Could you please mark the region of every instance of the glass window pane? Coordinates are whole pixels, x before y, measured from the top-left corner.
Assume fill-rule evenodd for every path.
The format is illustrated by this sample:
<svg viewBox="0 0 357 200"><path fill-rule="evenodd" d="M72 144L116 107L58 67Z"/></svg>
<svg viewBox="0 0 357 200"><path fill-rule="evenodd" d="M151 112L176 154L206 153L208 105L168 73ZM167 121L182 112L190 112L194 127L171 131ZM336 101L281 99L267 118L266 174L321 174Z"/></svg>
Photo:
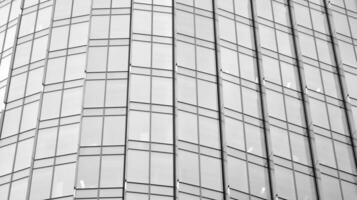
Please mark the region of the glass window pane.
<svg viewBox="0 0 357 200"><path fill-rule="evenodd" d="M148 183L149 179L149 153L144 151L129 150L128 153L127 160L128 164L127 177L128 181L138 182L143 183Z"/></svg>
<svg viewBox="0 0 357 200"><path fill-rule="evenodd" d="M85 15L90 13L91 3L90 1L84 0L77 0L73 2L73 13L72 15L73 17L78 16Z"/></svg>
<svg viewBox="0 0 357 200"><path fill-rule="evenodd" d="M197 143L198 142L197 125L198 127L197 120L197 115L186 112L179 111L178 114L177 118L178 128L178 136L180 140L183 140L188 141L193 143Z"/></svg>
<svg viewBox="0 0 357 200"><path fill-rule="evenodd" d="M222 83L223 87L223 94L224 106L228 108L233 110L240 111L242 110L241 105L241 97L240 86L237 85L233 83L227 81L223 81Z"/></svg>
<svg viewBox="0 0 357 200"><path fill-rule="evenodd" d="M45 199L49 198L51 189L52 173L52 167L48 167L46 168L36 169L33 171L31 187L30 200Z"/></svg>
<svg viewBox="0 0 357 200"><path fill-rule="evenodd" d="M40 10L39 10L37 18L36 31L42 30L47 28L51 25L50 24L52 16L52 7L46 7L48 8L44 8Z"/></svg>
<svg viewBox="0 0 357 200"><path fill-rule="evenodd" d="M260 106L259 98L257 92L246 88L242 87L243 105L243 109L244 113L254 116L260 116L261 109Z"/></svg>
<svg viewBox="0 0 357 200"><path fill-rule="evenodd" d="M276 181L277 185L277 191L279 195L279 197L283 197L283 198L291 200L295 200L296 198L294 183L293 175L291 170L282 167L276 166L275 167L276 171L275 172Z"/></svg>
<svg viewBox="0 0 357 200"><path fill-rule="evenodd" d="M51 83L55 83L63 81L64 72L65 64L65 57L59 57L61 58L50 59L48 60L46 72L46 83L50 84Z"/></svg>
<svg viewBox="0 0 357 200"><path fill-rule="evenodd" d="M309 199L314 200L318 199L316 197L315 184L313 178L313 177L299 173L295 173L296 180L296 184L298 195L298 199Z"/></svg>
<svg viewBox="0 0 357 200"><path fill-rule="evenodd" d="M81 145L84 146L95 146L100 144L101 143L102 125L102 118L100 117L84 117L82 120L82 126L81 141Z"/></svg>
<svg viewBox="0 0 357 200"><path fill-rule="evenodd" d="M320 126L327 128L329 128L327 113L325 105L323 102L310 98L310 106L312 118L312 122L317 125Z"/></svg>
<svg viewBox="0 0 357 200"><path fill-rule="evenodd" d="M282 94L271 90L266 90L267 97L268 111L269 115L274 117L277 118L284 120L286 119L285 112L284 103L284 99Z"/></svg>
<svg viewBox="0 0 357 200"><path fill-rule="evenodd" d="M77 46L86 45L88 40L88 23L80 23L76 24L72 24L71 26L69 43L69 47L73 47Z"/></svg>
<svg viewBox="0 0 357 200"><path fill-rule="evenodd" d="M63 94L62 105L62 110L61 115L64 116L68 116L73 115L80 114L82 109L82 88L80 87L77 88L69 89L64 90Z"/></svg>
<svg viewBox="0 0 357 200"><path fill-rule="evenodd" d="M103 81L87 81L86 84L85 92L84 97L84 107L102 107L104 106L104 102L105 82Z"/></svg>
<svg viewBox="0 0 357 200"><path fill-rule="evenodd" d="M144 67L150 67L151 65L151 44L146 42L132 42L132 55L131 61L132 65Z"/></svg>
<svg viewBox="0 0 357 200"><path fill-rule="evenodd" d="M45 129L39 130L38 135L36 147L36 158L42 158L54 156L55 152L56 142L57 132L57 128L49 128Z"/></svg>
<svg viewBox="0 0 357 200"><path fill-rule="evenodd" d="M220 147L220 136L219 131L218 120L206 117L200 116L199 117L199 121L200 139L200 144L206 146L219 149Z"/></svg>
<svg viewBox="0 0 357 200"><path fill-rule="evenodd" d="M126 104L127 97L126 92L127 87L126 84L127 81L125 80L107 80L106 91L106 99L105 105L108 107L112 107L125 106Z"/></svg>
<svg viewBox="0 0 357 200"><path fill-rule="evenodd" d="M288 88L294 89L294 90L298 89L298 75L297 68L294 66L284 62L280 62L281 66L281 70L283 81L284 86Z"/></svg>
<svg viewBox="0 0 357 200"><path fill-rule="evenodd" d="M250 185L251 193L256 195L262 198L268 198L269 196L269 183L267 171L266 169L257 165L253 164L249 164L248 169L249 167L249 173Z"/></svg>
<svg viewBox="0 0 357 200"><path fill-rule="evenodd" d="M223 17L219 16L218 18L219 24L219 34L220 38L234 43L236 42L236 38L235 25L233 20Z"/></svg>
<svg viewBox="0 0 357 200"><path fill-rule="evenodd" d="M197 104L196 99L196 82L194 78L183 76L179 76L177 77L178 79L178 100L186 103L195 104L193 105Z"/></svg>
<svg viewBox="0 0 357 200"><path fill-rule="evenodd" d="M342 187L343 195L345 199L354 199L357 195L357 188L355 184L343 181L342 182Z"/></svg>
<svg viewBox="0 0 357 200"><path fill-rule="evenodd" d="M172 156L171 154L159 153L151 153L151 183L161 185L167 185L172 186L173 182L173 161Z"/></svg>
<svg viewBox="0 0 357 200"><path fill-rule="evenodd" d="M104 120L103 142L103 145L123 145L125 142L125 121L126 117L122 116L106 116Z"/></svg>
<svg viewBox="0 0 357 200"><path fill-rule="evenodd" d="M199 165L198 156L197 154L184 151L179 151L179 157L178 155L179 163L178 161L179 165L180 174L179 172L180 177L180 181L184 181L182 182L198 185L199 183L199 168L198 170Z"/></svg>
<svg viewBox="0 0 357 200"><path fill-rule="evenodd" d="M43 73L43 69L42 67L30 71L28 76L27 85L26 94L27 96L30 95L40 92L42 92L43 87L42 85Z"/></svg>
<svg viewBox="0 0 357 200"><path fill-rule="evenodd" d="M262 56L262 60L264 71L264 76L266 79L266 80L279 84L281 84L281 79L279 63L276 59L266 56Z"/></svg>
<svg viewBox="0 0 357 200"><path fill-rule="evenodd" d="M334 155L334 152L332 142L330 139L317 135L315 135L317 151L317 154L319 158L319 162L321 162L321 163L329 166L335 168L336 166Z"/></svg>
<svg viewBox="0 0 357 200"><path fill-rule="evenodd" d="M225 129L226 139L227 145L237 149L244 150L245 150L245 140L244 136L243 123L240 121L227 117L225 119Z"/></svg>
<svg viewBox="0 0 357 200"><path fill-rule="evenodd" d="M208 73L212 74L216 74L216 67L215 58L215 54L214 50L208 48L204 48L199 46L196 46L197 54L197 70Z"/></svg>
<svg viewBox="0 0 357 200"><path fill-rule="evenodd" d="M179 33L191 36L193 36L194 32L194 18L193 14L187 12L179 11L178 11L174 14L176 14L177 24L177 32L179 32Z"/></svg>
<svg viewBox="0 0 357 200"><path fill-rule="evenodd" d="M173 97L172 90L172 79L155 77L152 80L152 103L161 104L171 105L172 103L172 95Z"/></svg>
<svg viewBox="0 0 357 200"><path fill-rule="evenodd" d="M100 182L101 187L121 187L123 183L123 156L103 156L102 158L101 171L101 184Z"/></svg>
<svg viewBox="0 0 357 200"><path fill-rule="evenodd" d="M239 75L238 66L237 52L226 48L220 48L221 56L221 60L222 70L230 74L238 76Z"/></svg>
<svg viewBox="0 0 357 200"><path fill-rule="evenodd" d="M28 168L30 167L32 158L33 142L34 139L32 138L19 142L18 144L16 157L14 170L16 171L21 169Z"/></svg>
<svg viewBox="0 0 357 200"><path fill-rule="evenodd" d="M81 156L83 157L79 157L78 166L77 183L77 187L80 188L96 188L98 187L99 169L99 157L91 156Z"/></svg>
<svg viewBox="0 0 357 200"><path fill-rule="evenodd" d="M239 58L240 68L241 77L252 81L253 82L258 82L258 80L254 58L250 56L248 56L244 54L239 54Z"/></svg>
<svg viewBox="0 0 357 200"><path fill-rule="evenodd" d="M342 198L339 183L338 179L331 177L327 175L322 174L321 178L322 186L322 193L324 200L342 200Z"/></svg>
<svg viewBox="0 0 357 200"><path fill-rule="evenodd" d="M57 155L62 155L66 154L73 153L77 152L78 146L79 128L79 124L73 124L75 125L71 125L61 126L59 131L57 149Z"/></svg>
<svg viewBox="0 0 357 200"><path fill-rule="evenodd" d="M14 157L15 157L15 146L14 144L12 145L8 145L0 148L0 157L4 161L0 162L0 176L10 173L12 169Z"/></svg>
<svg viewBox="0 0 357 200"><path fill-rule="evenodd" d="M291 134L290 132L290 137L292 154L293 160L296 162L298 162L310 165L311 161L310 157L310 153L308 140L306 137L296 134Z"/></svg>
<svg viewBox="0 0 357 200"><path fill-rule="evenodd" d="M270 130L272 139L272 149L274 154L285 158L290 159L291 156L290 155L289 140L287 131L283 129L274 126L270 126Z"/></svg>
<svg viewBox="0 0 357 200"><path fill-rule="evenodd" d="M133 12L133 31L134 33L151 34L151 12L135 10Z"/></svg>
<svg viewBox="0 0 357 200"><path fill-rule="evenodd" d="M67 57L66 73L65 78L67 80L72 80L82 78L84 78L84 73L86 58L86 54L75 54L77 55L72 55Z"/></svg>
<svg viewBox="0 0 357 200"><path fill-rule="evenodd" d="M108 71L124 71L128 70L128 47L126 46L113 46L109 47L108 66ZM119 55L121 56L118 56Z"/></svg>
<svg viewBox="0 0 357 200"><path fill-rule="evenodd" d="M218 99L217 92L217 85L214 83L209 82L205 81L198 80L198 103L199 105L204 107L213 109L217 109L217 97Z"/></svg>
<svg viewBox="0 0 357 200"><path fill-rule="evenodd" d="M144 141L148 141L150 136L149 134L150 128L150 113L146 112L131 111L129 114L129 138L131 139Z"/></svg>
<svg viewBox="0 0 357 200"><path fill-rule="evenodd" d="M76 167L75 164L67 164L63 165L59 165L55 167L54 174L53 184L52 193L52 197L58 197L62 196L73 195L74 191L75 170Z"/></svg>
<svg viewBox="0 0 357 200"><path fill-rule="evenodd" d="M251 26L241 23L237 22L236 24L237 28L236 31L237 29L238 44L246 47L252 49L254 48L254 36L252 30L253 29ZM248 9L247 7L247 10L250 10L250 8ZM236 3L237 6L237 4L241 5L238 3ZM240 14L239 12L238 14Z"/></svg>
<svg viewBox="0 0 357 200"><path fill-rule="evenodd" d="M63 26L61 27L57 27L52 29L51 40L50 46L50 50L56 50L63 49L67 47L67 42L68 38L69 28L68 26Z"/></svg>
<svg viewBox="0 0 357 200"><path fill-rule="evenodd" d="M19 32L19 36L23 36L32 33L34 30L34 26L36 18L36 12L33 12L22 16L21 21L21 23ZM4 8L1 8L1 12L4 12L3 9ZM2 20L5 18L0 18ZM4 20L5 22L7 21L5 20Z"/></svg>
<svg viewBox="0 0 357 200"><path fill-rule="evenodd" d="M153 15L153 34L156 35L165 36L169 36L169 38L172 34L172 14L154 12Z"/></svg>
<svg viewBox="0 0 357 200"><path fill-rule="evenodd" d="M26 199L26 195L28 184L28 178L24 178L17 180L13 182L12 182L10 194L10 200L19 200Z"/></svg>
<svg viewBox="0 0 357 200"><path fill-rule="evenodd" d="M299 33L298 36L299 38L301 51L302 55L315 59L317 59L316 51L315 42L313 37L305 34Z"/></svg>
<svg viewBox="0 0 357 200"><path fill-rule="evenodd" d="M71 10L72 0L63 0L56 2L54 19L59 19L66 18L70 17Z"/></svg>
<svg viewBox="0 0 357 200"><path fill-rule="evenodd" d="M229 184L233 189L242 190L240 191L248 192L248 183L247 166L245 161L228 156L228 174Z"/></svg>
<svg viewBox="0 0 357 200"><path fill-rule="evenodd" d="M302 103L301 100L296 99L286 95L285 94L286 108L288 120L289 122L300 125L303 125L303 116L304 116Z"/></svg>
<svg viewBox="0 0 357 200"><path fill-rule="evenodd" d="M261 46L264 48L266 48L273 51L276 51L276 47L275 34L274 29L271 28L264 25L260 25L259 27L259 31L261 43Z"/></svg>
<svg viewBox="0 0 357 200"><path fill-rule="evenodd" d="M203 17L199 15L195 15L196 31L196 37L206 40L211 41L213 41L213 29L214 31L213 25L213 21L211 18Z"/></svg>
<svg viewBox="0 0 357 200"><path fill-rule="evenodd" d="M87 70L92 72L105 71L106 67L107 53L107 47L91 47L90 49L89 47Z"/></svg>
<svg viewBox="0 0 357 200"><path fill-rule="evenodd" d="M195 46L187 43L179 42L177 44L177 61L178 65L183 67L188 68L195 69Z"/></svg>
<svg viewBox="0 0 357 200"><path fill-rule="evenodd" d="M352 146L339 142L334 142L335 146L336 155L338 167L341 170L345 171L349 173L354 174L356 173L356 168L354 165L354 161L352 149Z"/></svg>
<svg viewBox="0 0 357 200"><path fill-rule="evenodd" d="M172 120L172 116L167 114L152 113L151 116L152 117L151 122L151 141L155 142L166 143L172 143L173 136L172 133L173 129Z"/></svg>
<svg viewBox="0 0 357 200"><path fill-rule="evenodd" d="M59 116L59 110L61 98L61 93L60 91L56 91L56 92L45 93L43 96L42 108L41 115L41 119L47 119L54 118Z"/></svg>
<svg viewBox="0 0 357 200"><path fill-rule="evenodd" d="M129 29L130 16L128 15L113 15L111 16L110 37L113 38L127 38L129 37L129 33L130 27Z"/></svg>
<svg viewBox="0 0 357 200"><path fill-rule="evenodd" d="M247 152L250 153L255 154L260 156L264 156L266 154L264 146L264 137L263 130L260 128L252 125L246 124L245 127L246 135L247 139Z"/></svg>
<svg viewBox="0 0 357 200"><path fill-rule="evenodd" d="M8 101L12 101L13 100L18 99L24 96L26 81L27 74L26 73L22 73L22 74L14 76L11 78L10 87L9 85Z"/></svg>
<svg viewBox="0 0 357 200"><path fill-rule="evenodd" d="M201 183L203 187L205 187L217 190L222 190L222 173L220 160L218 159L206 156L200 156L201 166Z"/></svg>
<svg viewBox="0 0 357 200"><path fill-rule="evenodd" d="M155 68L167 69L171 70L172 68L172 46L170 45L162 44L158 44L155 43L153 44L152 67Z"/></svg>
<svg viewBox="0 0 357 200"><path fill-rule="evenodd" d="M21 107L19 107L17 108L5 111L4 117L4 121L2 127L1 138L4 138L15 134L18 133L19 126L20 122L21 112Z"/></svg>
<svg viewBox="0 0 357 200"><path fill-rule="evenodd" d="M110 36L108 35L109 29L109 16L93 16L91 20L92 24L91 25L91 38L95 39L96 38L107 38Z"/></svg>
<svg viewBox="0 0 357 200"><path fill-rule="evenodd" d="M16 48L16 50L14 62L14 68L19 67L17 66L22 66L28 63L30 59L31 47L31 42L24 42L26 43L19 44Z"/></svg>
<svg viewBox="0 0 357 200"><path fill-rule="evenodd" d="M150 77L148 76L136 75L132 75L130 78L130 100L140 102L150 102Z"/></svg>
<svg viewBox="0 0 357 200"><path fill-rule="evenodd" d="M38 111L38 107L39 103L37 102L33 102L35 103L31 103L24 106L23 111L21 123L21 127L20 132L28 130L35 128L36 128L37 123Z"/></svg>

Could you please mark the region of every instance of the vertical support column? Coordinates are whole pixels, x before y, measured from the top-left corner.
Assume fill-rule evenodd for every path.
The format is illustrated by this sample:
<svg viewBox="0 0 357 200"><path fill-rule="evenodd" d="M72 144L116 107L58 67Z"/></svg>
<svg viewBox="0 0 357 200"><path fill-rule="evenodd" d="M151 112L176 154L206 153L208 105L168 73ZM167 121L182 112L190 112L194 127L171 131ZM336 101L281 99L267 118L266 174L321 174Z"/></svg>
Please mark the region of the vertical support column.
<svg viewBox="0 0 357 200"><path fill-rule="evenodd" d="M172 0L172 11L171 9L172 15L172 86L173 90L172 95L172 109L173 115L172 113L173 135L173 187L173 199L179 199L178 197L179 185L178 164L178 160L179 160L177 156L178 149L177 142L178 144L177 128L176 124L177 118L177 108L176 104L177 100L177 88L176 81L177 83L176 76L177 71L176 62L176 17L175 13L176 5L176 0Z"/></svg>
<svg viewBox="0 0 357 200"><path fill-rule="evenodd" d="M131 60L131 50L132 38L133 30L132 32L133 20L133 10L134 0L130 0L130 16L129 31L129 35L128 54L128 59L127 82L127 86L126 107L125 111L126 115L125 126L125 135L124 152L125 150L124 156L123 175L123 187L122 198L125 200L125 194L127 187L126 172L127 174L127 165L128 139L128 128L129 110L129 106L130 98L129 100L130 90L130 80Z"/></svg>
<svg viewBox="0 0 357 200"><path fill-rule="evenodd" d="M293 40L293 47L295 54L295 59L297 67L299 79L299 83L301 94L301 100L302 98L304 116L306 128L308 138L308 142L310 150L310 154L312 165L314 176L314 181L316 189L317 195L317 199L321 199L321 178L320 171L318 167L319 164L317 159L316 146L313 132L313 128L311 116L311 112L309 108L309 102L308 97L306 93L306 82L305 78L301 52L298 40L298 34L296 34L296 27L297 25L295 19L294 11L294 7L290 0L287 0L288 7L289 11L289 15L291 27L291 31Z"/></svg>
<svg viewBox="0 0 357 200"><path fill-rule="evenodd" d="M45 83L47 68L49 53L51 37L51 33L53 25L53 20L55 11L54 6L55 8L55 0L54 1L52 11L51 20L49 30L49 34L47 48L46 58L45 65L43 73L42 83L43 87L40 98L39 103L40 101L39 105L37 119L38 122L37 122L34 140L34 144L32 152L31 163L31 170L28 182L26 197L26 199L30 199L31 181L32 183L34 167L35 163L36 149L38 138L38 134L40 126L40 122L41 114L43 99L45 88ZM23 10L24 2L25 0L23 0L22 8ZM53 175L52 173L52 177L53 179Z"/></svg>
<svg viewBox="0 0 357 200"><path fill-rule="evenodd" d="M253 26L254 43L256 55L257 59L256 59L258 79L259 90L262 116L265 143L265 147L267 159L268 175L269 179L270 191L270 196L271 200L276 199L276 190L274 174L274 162L272 150L271 136L270 134L268 117L267 106L267 101L265 95L266 95L264 83L263 73L262 60L260 50L261 47L260 42L259 29L257 19L258 18L257 14L256 1L251 0L251 6Z"/></svg>
<svg viewBox="0 0 357 200"><path fill-rule="evenodd" d="M225 130L224 125L225 127L224 120L224 109L223 96L222 81L221 70L222 72L221 66L219 46L219 42L220 40L218 28L219 27L218 22L217 12L218 8L216 0L212 0L213 10L213 19L214 37L215 49L216 71L217 86L218 104L218 109L219 115L218 113L219 126L220 136L221 158L222 176L223 196L224 200L230 200L229 189L227 171L227 156Z"/></svg>
<svg viewBox="0 0 357 200"><path fill-rule="evenodd" d="M352 149L354 155L354 159L355 167L357 167L357 137L356 128L353 122L353 118L351 109L351 105L348 100L349 98L347 94L346 84L343 67L337 41L338 41L336 35L334 25L332 19L332 14L330 9L329 8L329 4L330 3L325 0L323 0L324 7L326 14L327 21L330 38L332 45L333 54L337 70L338 79L341 93L341 96L343 103L346 118L346 122L351 141Z"/></svg>

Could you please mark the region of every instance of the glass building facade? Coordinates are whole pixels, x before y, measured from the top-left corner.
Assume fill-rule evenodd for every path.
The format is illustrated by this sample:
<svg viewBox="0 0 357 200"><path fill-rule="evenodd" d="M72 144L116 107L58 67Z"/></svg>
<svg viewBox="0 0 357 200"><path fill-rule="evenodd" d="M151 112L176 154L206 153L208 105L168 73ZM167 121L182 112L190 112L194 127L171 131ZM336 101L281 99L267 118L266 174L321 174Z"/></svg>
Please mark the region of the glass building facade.
<svg viewBox="0 0 357 200"><path fill-rule="evenodd" d="M357 0L0 0L0 200L41 200L46 199L81 200L265 200L357 200Z"/></svg>

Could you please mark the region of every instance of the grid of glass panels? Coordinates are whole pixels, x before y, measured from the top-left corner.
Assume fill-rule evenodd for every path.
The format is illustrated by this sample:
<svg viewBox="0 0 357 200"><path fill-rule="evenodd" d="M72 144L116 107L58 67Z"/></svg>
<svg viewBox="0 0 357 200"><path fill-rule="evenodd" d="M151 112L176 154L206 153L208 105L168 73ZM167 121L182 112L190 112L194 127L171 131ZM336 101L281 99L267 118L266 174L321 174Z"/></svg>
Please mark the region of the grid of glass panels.
<svg viewBox="0 0 357 200"><path fill-rule="evenodd" d="M357 82L357 2L353 0L104 0L0 0L0 108L1 112L0 155L0 199L16 200L63 199L88 199L166 200L173 199L196 200L260 199L303 200L354 200L357 196L356 146L357 92L354 86Z"/></svg>

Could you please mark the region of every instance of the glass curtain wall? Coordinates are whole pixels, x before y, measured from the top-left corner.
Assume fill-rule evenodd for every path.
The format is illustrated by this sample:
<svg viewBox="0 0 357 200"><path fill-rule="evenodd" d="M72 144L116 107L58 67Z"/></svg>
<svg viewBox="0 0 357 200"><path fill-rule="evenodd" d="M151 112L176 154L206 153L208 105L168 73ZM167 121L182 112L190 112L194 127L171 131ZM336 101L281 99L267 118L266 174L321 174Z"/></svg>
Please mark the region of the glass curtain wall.
<svg viewBox="0 0 357 200"><path fill-rule="evenodd" d="M104 199L143 200L273 200L353 200L357 198L357 132L357 2L353 0L93 0L0 0L0 199L9 200L73 199L84 200Z"/></svg>

